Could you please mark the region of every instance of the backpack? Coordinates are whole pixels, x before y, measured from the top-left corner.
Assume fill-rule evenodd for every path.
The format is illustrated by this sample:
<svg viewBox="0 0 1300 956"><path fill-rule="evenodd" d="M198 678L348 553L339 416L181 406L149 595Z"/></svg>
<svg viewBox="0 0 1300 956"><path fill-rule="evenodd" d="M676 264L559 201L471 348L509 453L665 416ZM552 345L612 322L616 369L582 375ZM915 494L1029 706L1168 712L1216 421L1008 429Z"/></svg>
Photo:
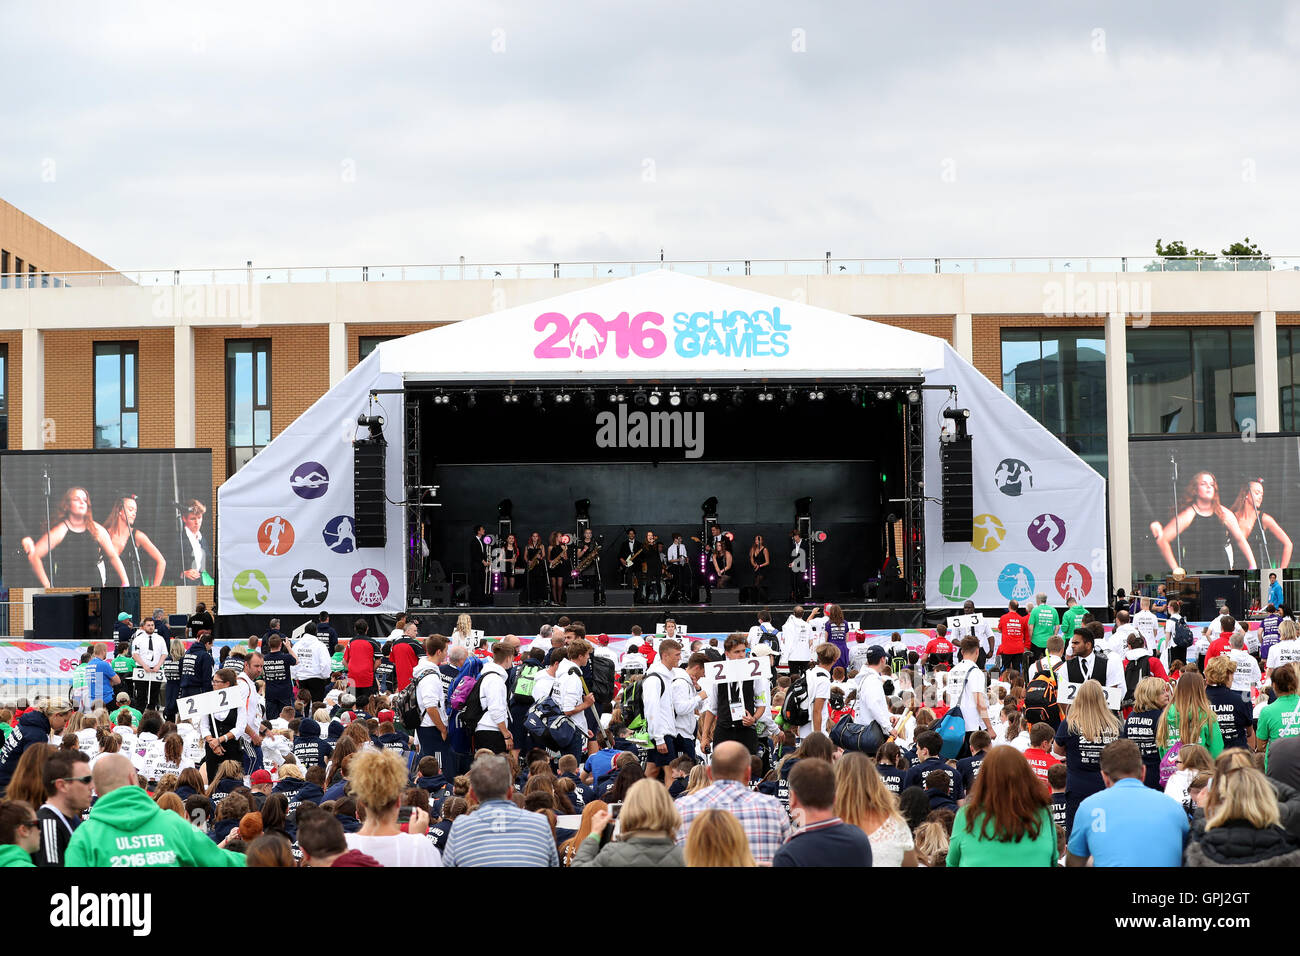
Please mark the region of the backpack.
<svg viewBox="0 0 1300 956"><path fill-rule="evenodd" d="M461 682L470 684L471 691L458 713L458 719L461 725L468 733L473 734L479 722L486 713L486 707L483 701L482 691L485 677L480 676L471 682Z"/></svg>
<svg viewBox="0 0 1300 956"><path fill-rule="evenodd" d="M760 623L759 628L758 643L767 645L775 655L779 656L781 649L779 635L775 629L769 630Z"/></svg>
<svg viewBox="0 0 1300 956"><path fill-rule="evenodd" d="M1161 759L1159 765L1159 784L1162 790L1177 771L1178 756L1181 749L1181 741L1172 744Z"/></svg>
<svg viewBox="0 0 1300 956"><path fill-rule="evenodd" d="M809 690L806 670L790 686L782 706L781 715L787 726L797 728L809 722L811 716L808 709L809 697Z"/></svg>
<svg viewBox="0 0 1300 956"><path fill-rule="evenodd" d="M477 685L483 664L483 659L471 656L455 677L449 690L449 710L458 711L465 706L472 696L472 692Z"/></svg>
<svg viewBox="0 0 1300 956"><path fill-rule="evenodd" d="M632 682L624 691L623 720L630 730L638 730L647 725L644 709L644 681L651 679L658 679L664 686L660 694L668 692L668 688L661 675L657 673L649 673L637 680ZM634 727L636 721L640 722Z"/></svg>
<svg viewBox="0 0 1300 956"><path fill-rule="evenodd" d="M1125 669L1124 673L1126 684L1126 694L1121 705L1126 708L1132 707L1135 701L1135 693L1137 685L1143 678L1151 676L1150 656L1146 655L1130 662L1130 666Z"/></svg>
<svg viewBox="0 0 1300 956"><path fill-rule="evenodd" d="M591 688L598 711L603 711L610 707L613 701L615 680L615 667L613 662L607 658L593 655L591 661L593 672Z"/></svg>
<svg viewBox="0 0 1300 956"><path fill-rule="evenodd" d="M1173 640L1174 646L1178 648L1186 648L1190 646L1194 643L1194 634L1184 618L1181 617L1176 620L1174 629Z"/></svg>
<svg viewBox="0 0 1300 956"><path fill-rule="evenodd" d="M510 702L512 706L531 706L533 702L533 690L537 677L544 669L541 663L534 660L524 661L514 672L509 688L511 695Z"/></svg>
<svg viewBox="0 0 1300 956"><path fill-rule="evenodd" d="M1031 679L1026 687L1024 702L1024 715L1027 722L1034 723L1039 722L1060 723L1060 709L1057 701L1058 687L1055 672L1050 669L1042 669L1040 661L1040 670Z"/></svg>
<svg viewBox="0 0 1300 956"><path fill-rule="evenodd" d="M391 707L398 716L403 726L409 730L421 726L424 713L418 702L418 685L427 677L433 675L441 676L435 668L410 681L406 688L393 697L391 701Z"/></svg>

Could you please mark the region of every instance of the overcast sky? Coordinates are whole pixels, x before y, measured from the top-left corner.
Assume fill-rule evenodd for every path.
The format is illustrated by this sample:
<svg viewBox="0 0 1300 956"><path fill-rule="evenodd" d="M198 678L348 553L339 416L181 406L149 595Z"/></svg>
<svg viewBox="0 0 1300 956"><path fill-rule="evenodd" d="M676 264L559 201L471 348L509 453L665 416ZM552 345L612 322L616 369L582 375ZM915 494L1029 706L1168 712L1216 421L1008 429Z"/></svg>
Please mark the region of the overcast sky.
<svg viewBox="0 0 1300 956"><path fill-rule="evenodd" d="M1086 255L1148 254L1158 236L1216 250L1247 234L1269 253L1300 255L1297 172L1300 161L1300 8L1276 3L927 4L672 2L513 3L60 3L7 4L0 36L0 196L115 266L128 269L231 266L251 258L263 266L657 258L747 258Z"/></svg>

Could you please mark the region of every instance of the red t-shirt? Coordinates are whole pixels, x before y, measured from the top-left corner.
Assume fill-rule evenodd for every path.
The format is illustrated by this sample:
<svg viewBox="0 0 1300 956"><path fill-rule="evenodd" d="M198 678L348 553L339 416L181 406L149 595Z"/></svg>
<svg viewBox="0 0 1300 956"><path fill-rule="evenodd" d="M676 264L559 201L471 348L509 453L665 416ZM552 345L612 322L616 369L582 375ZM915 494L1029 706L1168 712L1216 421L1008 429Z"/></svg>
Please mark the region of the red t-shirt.
<svg viewBox="0 0 1300 956"><path fill-rule="evenodd" d="M954 646L945 638L936 637L927 644L924 650L927 666L951 666L952 657ZM931 665L929 660L929 655L938 655L945 660Z"/></svg>
<svg viewBox="0 0 1300 956"><path fill-rule="evenodd" d="M1001 642L998 653L1010 655L1021 654L1025 649L1025 619L1013 611L1009 611L999 619L999 629L1001 636Z"/></svg>
<svg viewBox="0 0 1300 956"><path fill-rule="evenodd" d="M1219 655L1226 652L1230 649L1230 633L1223 633L1220 637L1212 641L1209 645L1206 655L1206 663L1212 660Z"/></svg>
<svg viewBox="0 0 1300 956"><path fill-rule="evenodd" d="M1043 782L1046 791L1050 794L1050 786L1048 782L1048 772L1051 767L1062 762L1052 754L1039 748L1030 747L1025 750L1024 755L1034 772Z"/></svg>
<svg viewBox="0 0 1300 956"><path fill-rule="evenodd" d="M411 679L413 671L417 663L416 654L410 645L399 641L393 648L390 658L394 665L398 691L405 689Z"/></svg>
<svg viewBox="0 0 1300 956"><path fill-rule="evenodd" d="M347 667L349 677L355 684L359 688L371 687L375 685L374 670L374 647L369 640L362 638L355 638L349 641L344 653L344 662Z"/></svg>

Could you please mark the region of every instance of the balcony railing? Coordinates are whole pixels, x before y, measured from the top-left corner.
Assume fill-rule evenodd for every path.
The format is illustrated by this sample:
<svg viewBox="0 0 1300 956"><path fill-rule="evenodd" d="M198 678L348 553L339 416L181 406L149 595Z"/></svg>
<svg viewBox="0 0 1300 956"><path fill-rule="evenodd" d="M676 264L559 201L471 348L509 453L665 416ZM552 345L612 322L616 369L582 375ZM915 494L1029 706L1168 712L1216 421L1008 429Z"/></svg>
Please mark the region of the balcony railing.
<svg viewBox="0 0 1300 956"><path fill-rule="evenodd" d="M129 270L121 271L0 274L0 289L54 289L125 285L147 286L476 280L595 279L625 278L661 268L699 277L847 275L851 276L1081 273L1242 272L1300 271L1300 256L1237 257L1233 258L1122 256L1073 257L845 258L829 256L813 259L632 260L567 262L497 262L412 265L380 265Z"/></svg>

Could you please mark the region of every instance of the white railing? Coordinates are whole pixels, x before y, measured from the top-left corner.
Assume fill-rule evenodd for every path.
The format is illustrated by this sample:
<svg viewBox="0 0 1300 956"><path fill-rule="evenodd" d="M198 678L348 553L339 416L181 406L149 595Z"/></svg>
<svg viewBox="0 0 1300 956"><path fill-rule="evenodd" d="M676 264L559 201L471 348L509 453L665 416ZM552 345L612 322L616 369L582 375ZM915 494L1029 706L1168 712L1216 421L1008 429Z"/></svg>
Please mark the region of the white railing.
<svg viewBox="0 0 1300 956"><path fill-rule="evenodd" d="M1218 257L1089 256L1067 257L954 257L842 258L829 255L814 259L623 260L556 262L498 262L439 264L278 267L251 266L211 269L160 269L83 272L0 274L0 290L81 288L132 284L141 286L257 284L525 279L594 279L625 278L661 268L701 277L835 275L934 275L1038 273L1300 271L1300 256Z"/></svg>

